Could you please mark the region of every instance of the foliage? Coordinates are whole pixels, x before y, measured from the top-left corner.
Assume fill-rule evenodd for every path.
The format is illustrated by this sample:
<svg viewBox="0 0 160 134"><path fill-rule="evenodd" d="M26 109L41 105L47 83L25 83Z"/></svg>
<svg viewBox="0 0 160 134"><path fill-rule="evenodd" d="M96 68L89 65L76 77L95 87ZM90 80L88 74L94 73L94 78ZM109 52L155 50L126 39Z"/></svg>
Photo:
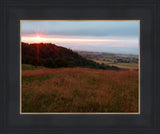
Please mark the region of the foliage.
<svg viewBox="0 0 160 134"><path fill-rule="evenodd" d="M86 67L100 69L108 69L119 70L119 68L118 67L110 66L106 66L106 65L102 63L102 64L97 63L91 60L89 60L81 56L77 53L72 51L72 50L49 43L36 43L32 44L24 43L22 41L22 64L30 64L36 66L43 66L51 68L68 67Z"/></svg>

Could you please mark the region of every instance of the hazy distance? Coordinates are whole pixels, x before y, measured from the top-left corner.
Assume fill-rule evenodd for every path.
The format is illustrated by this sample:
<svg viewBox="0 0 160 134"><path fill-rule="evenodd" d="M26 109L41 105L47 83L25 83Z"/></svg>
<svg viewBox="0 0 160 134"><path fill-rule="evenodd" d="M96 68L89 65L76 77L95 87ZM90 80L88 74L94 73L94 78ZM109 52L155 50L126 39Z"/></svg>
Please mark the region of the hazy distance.
<svg viewBox="0 0 160 134"><path fill-rule="evenodd" d="M75 50L91 51L96 52L120 53L123 54L131 54L138 55L139 51L139 21L21 21L21 41L23 42L32 43L36 42L53 43L59 46L61 46Z"/></svg>

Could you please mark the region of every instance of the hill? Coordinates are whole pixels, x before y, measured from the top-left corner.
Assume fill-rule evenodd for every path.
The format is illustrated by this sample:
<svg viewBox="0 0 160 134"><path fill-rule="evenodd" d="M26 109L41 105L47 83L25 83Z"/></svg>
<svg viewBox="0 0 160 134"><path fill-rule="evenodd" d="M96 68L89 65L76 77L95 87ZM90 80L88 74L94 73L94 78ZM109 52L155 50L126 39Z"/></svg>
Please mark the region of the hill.
<svg viewBox="0 0 160 134"><path fill-rule="evenodd" d="M36 43L30 44L21 42L22 48L22 64L29 64L37 66L42 66L51 68L68 67L84 67L100 69L107 69L116 70L120 69L118 67L110 66L103 64L95 63L97 62L84 58L86 57L83 57L76 52L74 52L71 50L64 47L58 46L54 44L48 43Z"/></svg>
<svg viewBox="0 0 160 134"><path fill-rule="evenodd" d="M121 70L117 71L113 70L105 70L86 68L61 68L51 69L47 68L37 69L30 65L29 69L22 70L22 112L138 112L138 70Z"/></svg>

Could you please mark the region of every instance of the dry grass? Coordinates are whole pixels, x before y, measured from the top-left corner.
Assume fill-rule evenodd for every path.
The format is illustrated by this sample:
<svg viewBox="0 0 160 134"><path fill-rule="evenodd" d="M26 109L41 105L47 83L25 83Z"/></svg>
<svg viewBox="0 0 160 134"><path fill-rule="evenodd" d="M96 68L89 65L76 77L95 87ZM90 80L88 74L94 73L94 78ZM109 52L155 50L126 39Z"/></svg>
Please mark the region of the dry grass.
<svg viewBox="0 0 160 134"><path fill-rule="evenodd" d="M107 61L95 60L94 61L101 64L102 63L106 64L104 65L115 66L122 69L138 69L138 63L114 63L114 60Z"/></svg>
<svg viewBox="0 0 160 134"><path fill-rule="evenodd" d="M122 70L118 71L106 70L100 70L85 68L62 68L58 69L45 69L22 71L22 112L138 112L138 71L134 70Z"/></svg>

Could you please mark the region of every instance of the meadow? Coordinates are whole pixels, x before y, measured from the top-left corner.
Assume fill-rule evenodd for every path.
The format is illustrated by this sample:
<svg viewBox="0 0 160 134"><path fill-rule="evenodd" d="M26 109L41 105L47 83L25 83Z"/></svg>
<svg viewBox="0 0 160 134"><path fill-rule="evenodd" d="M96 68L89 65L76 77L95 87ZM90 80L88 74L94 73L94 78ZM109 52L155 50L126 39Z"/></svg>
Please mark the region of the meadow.
<svg viewBox="0 0 160 134"><path fill-rule="evenodd" d="M22 64L22 86L21 90L22 104L22 113L29 112L138 112L138 70L108 70L85 68L79 67L57 68L51 69L43 67L39 67L37 68L31 65Z"/></svg>
<svg viewBox="0 0 160 134"><path fill-rule="evenodd" d="M137 70L139 69L138 62L138 55L134 55L120 54L106 53L100 52L102 53L98 52L94 52L80 51L75 51L79 54L87 59L94 61L97 63L106 65L110 66L114 66L119 68L122 69L137 69Z"/></svg>
<svg viewBox="0 0 160 134"><path fill-rule="evenodd" d="M121 69L138 69L138 63L119 63L115 62L112 60L105 59L107 60L101 59L96 60L98 59L94 59L94 61L101 64L104 63L106 65L113 66L117 67Z"/></svg>

